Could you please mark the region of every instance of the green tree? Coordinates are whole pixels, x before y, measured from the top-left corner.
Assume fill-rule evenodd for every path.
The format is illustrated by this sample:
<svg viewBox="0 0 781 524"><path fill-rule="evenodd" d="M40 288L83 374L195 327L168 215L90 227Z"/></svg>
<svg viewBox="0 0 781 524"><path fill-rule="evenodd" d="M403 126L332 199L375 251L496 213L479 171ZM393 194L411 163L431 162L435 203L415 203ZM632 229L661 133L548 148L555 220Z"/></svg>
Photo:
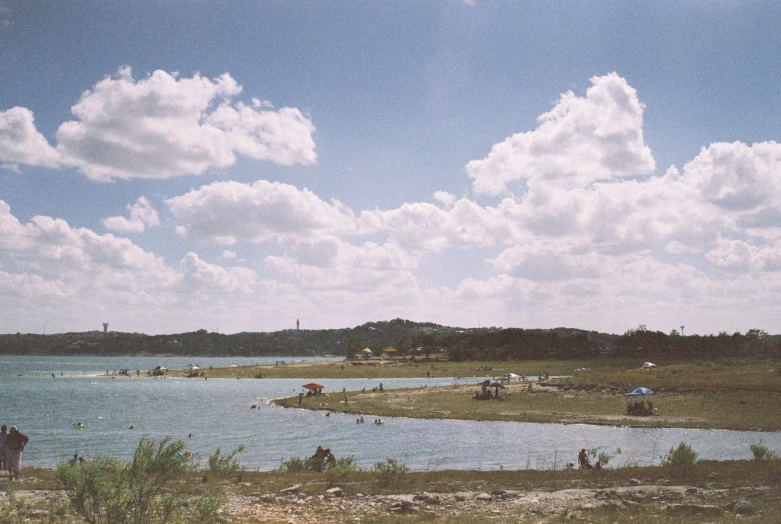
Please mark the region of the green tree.
<svg viewBox="0 0 781 524"><path fill-rule="evenodd" d="M364 338L362 334L357 334L352 336L348 342L346 350L346 358L351 359L355 358L359 355L363 348L364 344Z"/></svg>

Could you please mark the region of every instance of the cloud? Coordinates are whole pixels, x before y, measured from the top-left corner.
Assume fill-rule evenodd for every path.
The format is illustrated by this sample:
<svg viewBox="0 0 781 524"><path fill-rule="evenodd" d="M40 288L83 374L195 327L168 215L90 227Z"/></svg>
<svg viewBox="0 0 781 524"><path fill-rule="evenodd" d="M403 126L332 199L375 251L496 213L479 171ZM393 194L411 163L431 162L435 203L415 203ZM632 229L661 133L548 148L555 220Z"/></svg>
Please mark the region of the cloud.
<svg viewBox="0 0 781 524"><path fill-rule="evenodd" d="M0 113L0 161L52 168L57 167L59 162L59 154L48 142L45 137L36 130L32 111L21 107L15 107Z"/></svg>
<svg viewBox="0 0 781 524"><path fill-rule="evenodd" d="M129 218L119 216L109 217L103 220L102 223L107 229L121 233L136 233L143 232L147 226L153 227L159 225L159 218L157 213L146 198L142 196L133 204L128 204Z"/></svg>
<svg viewBox="0 0 781 524"><path fill-rule="evenodd" d="M189 252L180 263L179 268L184 277L184 287L199 288L205 287L212 291L223 293L232 293L236 292L251 293L252 287L255 281L255 272L247 268L236 267L230 268L224 268L220 266L204 262L195 253Z"/></svg>
<svg viewBox="0 0 781 524"><path fill-rule="evenodd" d="M356 233L357 227L353 213L338 201L326 202L307 189L300 190L289 184L260 180L251 185L235 182L216 182L165 201L169 210L179 224L178 231L189 239L197 241L233 244L239 241L263 242L276 237L281 238L294 236L303 238L327 235L338 235Z"/></svg>
<svg viewBox="0 0 781 524"><path fill-rule="evenodd" d="M9 315L14 311L36 311L42 314L76 319L82 324L85 317L100 318L103 311L124 312L128 315L161 319L179 315L188 308L204 306L212 307L226 296L251 294L256 283L255 271L238 266L226 268L205 262L192 252L188 253L175 268L167 265L163 258L146 251L129 240L109 234L98 234L86 228L73 228L64 220L38 215L24 225L11 214L8 204L0 200L0 304Z"/></svg>
<svg viewBox="0 0 781 524"><path fill-rule="evenodd" d="M585 98L578 97L571 91L563 94L555 107L538 118L539 125L536 130L517 134L494 146L486 158L469 162L466 167L476 192L496 195L506 190L508 183L524 180L530 185L546 184L564 188L585 187L597 180L609 179L653 172L656 166L650 150L644 143L642 129L643 105L639 101L635 89L615 73L591 78L592 85L587 91Z"/></svg>
<svg viewBox="0 0 781 524"><path fill-rule="evenodd" d="M135 80L129 67L120 68L116 76L106 78L84 93L71 111L78 120L63 122L57 132L57 148L63 163L77 168L94 180L130 179L134 178L161 179L190 174L199 174L210 168L223 168L236 163L236 153L284 165L313 163L316 158L312 136L314 125L296 108L269 109L256 99L250 105L232 101L243 90L228 73L213 79L204 78L197 74L187 79L159 70L142 79Z"/></svg>

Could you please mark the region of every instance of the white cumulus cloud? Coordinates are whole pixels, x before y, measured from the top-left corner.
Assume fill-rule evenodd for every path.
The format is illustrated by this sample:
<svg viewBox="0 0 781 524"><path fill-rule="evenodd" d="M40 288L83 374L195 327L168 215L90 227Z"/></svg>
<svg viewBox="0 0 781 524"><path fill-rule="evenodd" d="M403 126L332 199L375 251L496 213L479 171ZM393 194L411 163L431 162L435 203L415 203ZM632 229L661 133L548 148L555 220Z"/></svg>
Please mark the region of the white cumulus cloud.
<svg viewBox="0 0 781 524"><path fill-rule="evenodd" d="M261 242L277 237L306 237L354 233L357 227L352 212L338 201L326 202L307 189L300 190L289 184L260 180L251 185L235 182L216 182L165 201L179 225L177 230L191 240L232 244L238 241Z"/></svg>
<svg viewBox="0 0 781 524"><path fill-rule="evenodd" d="M20 107L15 107L4 111L0 112L0 161L12 163L16 162L25 164L52 168L57 167L59 160L59 154L48 142L45 137L36 130L32 110Z"/></svg>
<svg viewBox="0 0 781 524"><path fill-rule="evenodd" d="M142 196L133 204L128 204L129 217L116 216L106 218L102 222L107 229L121 233L136 233L143 232L147 226L152 227L159 225L159 218L157 212L146 198Z"/></svg>
<svg viewBox="0 0 781 524"><path fill-rule="evenodd" d="M650 150L643 141L642 123L644 106L640 103L635 89L615 73L599 77L593 77L585 97L579 97L570 91L563 94L555 107L538 118L539 126L533 131L515 134L493 147L486 158L468 163L466 168L476 192L496 195L503 192L511 182L526 180L529 185L545 183L563 187L584 187L596 180L651 173L656 167Z"/></svg>
<svg viewBox="0 0 781 524"><path fill-rule="evenodd" d="M89 177L98 180L142 178L159 179L188 174L199 174L210 168L226 167L236 162L236 153L285 165L313 163L316 158L313 137L314 125L296 108L285 108L275 111L256 101L249 105L232 101L243 89L228 73L213 79L202 77L198 74L185 78L159 70L142 79L134 79L130 68L121 68L115 77L107 77L82 95L72 111L77 120L62 123L57 131L58 150L64 163L78 168Z"/></svg>

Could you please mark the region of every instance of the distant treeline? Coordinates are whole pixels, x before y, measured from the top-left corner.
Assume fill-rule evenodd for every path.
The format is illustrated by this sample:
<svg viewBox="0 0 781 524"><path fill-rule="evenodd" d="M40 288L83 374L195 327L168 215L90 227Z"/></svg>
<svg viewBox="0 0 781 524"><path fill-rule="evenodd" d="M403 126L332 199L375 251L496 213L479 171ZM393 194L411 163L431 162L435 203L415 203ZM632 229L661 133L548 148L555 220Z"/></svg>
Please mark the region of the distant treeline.
<svg viewBox="0 0 781 524"><path fill-rule="evenodd" d="M150 335L134 333L92 331L42 335L38 334L0 334L0 354L73 355L140 355L247 356L292 356L345 355L350 342L361 344L360 350L368 347L379 353L382 349L419 336L432 335L436 338L463 330L430 323L420 323L399 319L388 321L367 323L353 328L318 330L302 330L292 329L273 332L244 332L230 335L200 330L193 332L163 335ZM498 328L484 328L478 331L487 332Z"/></svg>
<svg viewBox="0 0 781 524"><path fill-rule="evenodd" d="M421 357L446 356L453 361L482 360L525 360L590 358L602 355L633 357L645 360L655 358L697 358L755 356L781 357L781 337L769 335L762 330L752 329L746 333L683 336L674 330L669 334L647 330L643 324L620 335L566 328L546 329L491 328L468 329L397 319L389 321L367 323L353 328L322 330L286 330L268 333L246 332L229 335L202 331L165 335L93 331L87 332L41 335L20 333L0 335L0 354L77 355L122 356L129 355L258 356L302 356L333 355L360 358L368 347L375 356L392 347L395 351L390 354L400 357Z"/></svg>
<svg viewBox="0 0 781 524"><path fill-rule="evenodd" d="M699 336L682 336L675 330L670 334L648 330L642 325L635 329L631 329L622 335L611 335L591 332L587 333L568 334L555 330L549 331L514 329L505 329L495 333L473 334L444 338L441 343L452 361L477 360L519 360L587 358L605 355L632 357L645 360L655 358L695 359L704 358L753 356L772 357L781 357L781 337L769 335L762 330L752 329L745 334L737 333L730 335L724 332L717 335Z"/></svg>

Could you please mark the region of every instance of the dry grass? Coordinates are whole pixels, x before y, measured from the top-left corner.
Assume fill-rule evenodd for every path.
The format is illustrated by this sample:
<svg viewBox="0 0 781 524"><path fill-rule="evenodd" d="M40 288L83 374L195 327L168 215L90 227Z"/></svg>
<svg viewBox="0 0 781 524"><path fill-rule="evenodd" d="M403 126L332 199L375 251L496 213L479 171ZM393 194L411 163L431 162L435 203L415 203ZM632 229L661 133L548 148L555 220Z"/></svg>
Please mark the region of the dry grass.
<svg viewBox="0 0 781 524"><path fill-rule="evenodd" d="M481 401L473 400L471 395L479 389L476 385L390 390L383 392L348 392L349 403L345 405L341 394L331 396L304 398L303 408L324 409L355 414L479 420L580 423L588 424L774 431L781 430L781 378L776 372L779 363L772 361L735 361L684 363L643 370L636 363L628 370L626 360L609 361L600 359L589 371L575 374L566 382L584 388L567 390L534 384L531 391L525 383L514 383L501 391L502 400ZM625 408L628 398L622 395L640 385L662 391L644 400L651 400L657 410L655 415L649 417L627 416ZM279 401L282 406L297 407L298 398Z"/></svg>
<svg viewBox="0 0 781 524"><path fill-rule="evenodd" d="M752 391L766 391L781 392L781 375L778 371L781 365L778 360L762 359L719 359L712 361L703 361L668 363L660 363L656 368L640 369L638 364L630 369L619 365L593 367L588 372L575 374L569 381L573 383L621 384L630 387L644 386L652 389L669 388L684 388L697 390L730 389L740 389Z"/></svg>
<svg viewBox="0 0 781 524"><path fill-rule="evenodd" d="M587 361L495 361L453 362L438 360L418 360L414 361L397 359L362 359L355 361L344 361L274 365L241 366L234 368L218 368L201 370L210 378L298 378L309 380L336 378L362 378L371 379L394 378L416 378L425 377L429 374L438 377L469 377L498 376L510 372L536 377L540 373L548 373L552 375L569 375L575 369L589 365ZM175 370L168 373L173 376L186 376L187 370Z"/></svg>

